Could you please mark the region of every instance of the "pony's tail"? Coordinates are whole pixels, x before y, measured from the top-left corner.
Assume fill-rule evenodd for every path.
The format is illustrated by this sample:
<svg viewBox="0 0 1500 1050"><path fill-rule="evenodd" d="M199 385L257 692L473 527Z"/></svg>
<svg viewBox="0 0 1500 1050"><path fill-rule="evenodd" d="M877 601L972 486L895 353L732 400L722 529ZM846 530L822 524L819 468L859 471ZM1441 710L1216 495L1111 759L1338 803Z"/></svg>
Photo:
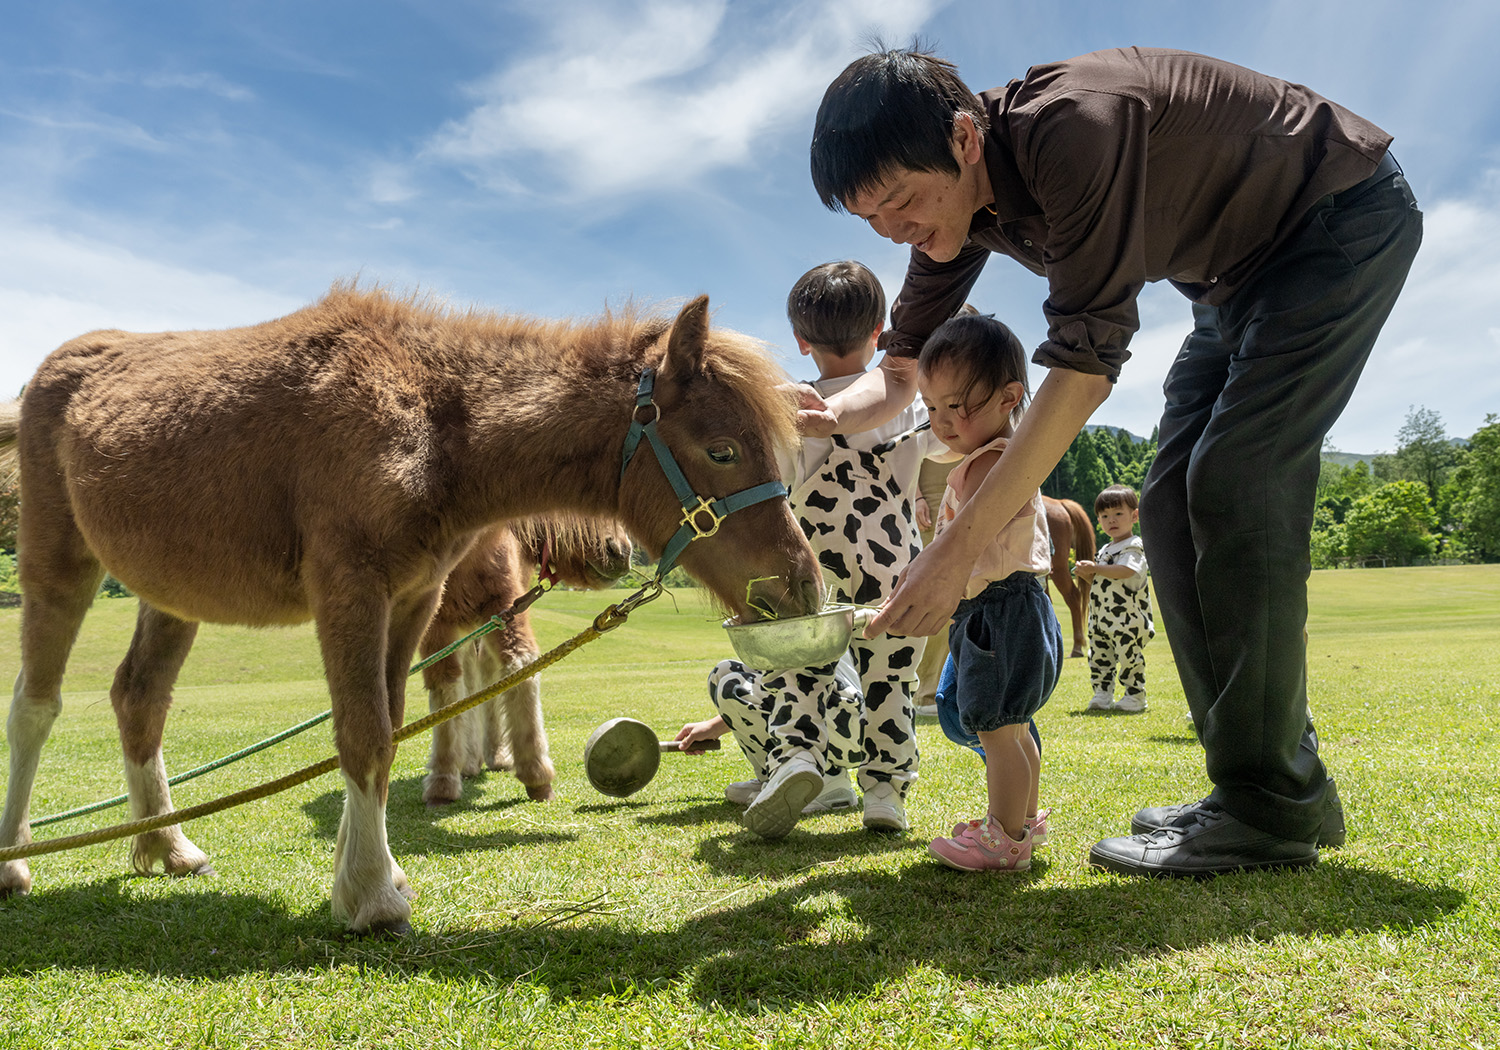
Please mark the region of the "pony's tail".
<svg viewBox="0 0 1500 1050"><path fill-rule="evenodd" d="M1081 505L1075 501L1064 499L1059 501L1067 512L1072 526L1075 561L1084 560L1092 560L1097 552L1094 525Z"/></svg>

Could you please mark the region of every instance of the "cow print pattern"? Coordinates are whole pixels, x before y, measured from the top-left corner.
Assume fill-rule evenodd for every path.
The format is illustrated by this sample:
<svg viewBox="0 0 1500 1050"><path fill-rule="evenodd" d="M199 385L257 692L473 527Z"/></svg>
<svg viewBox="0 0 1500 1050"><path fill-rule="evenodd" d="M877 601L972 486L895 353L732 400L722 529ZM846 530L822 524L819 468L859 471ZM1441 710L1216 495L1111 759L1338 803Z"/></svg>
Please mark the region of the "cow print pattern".
<svg viewBox="0 0 1500 1050"><path fill-rule="evenodd" d="M1143 696L1145 691L1145 670L1144 647L1155 634L1147 581L1143 547L1139 537L1131 537L1101 548L1095 560L1099 564L1114 564L1136 559L1141 566L1137 575L1124 579L1111 579L1099 574L1093 577L1089 601L1090 676L1095 693L1113 693L1117 670L1122 693L1128 697Z"/></svg>
<svg viewBox="0 0 1500 1050"><path fill-rule="evenodd" d="M916 478L907 491L888 465L884 455L915 431L865 450L852 447L842 435L833 436L834 449L826 462L799 485L791 496L791 504L804 533L817 554L831 590L830 602L877 606L894 588L898 576L921 550L912 502ZM862 790L890 782L904 798L906 788L916 777L918 760L912 696L916 685L916 668L925 640L890 634L867 640L856 635L851 645L864 698L864 760L859 766L858 780ZM789 701L795 706L812 703L805 697Z"/></svg>
<svg viewBox="0 0 1500 1050"><path fill-rule="evenodd" d="M753 671L734 659L720 662L709 675L708 688L711 701L729 727L757 778L763 782L796 751L807 750L817 759L824 776L859 766L864 761L863 700L857 685L836 673L837 663L768 675Z"/></svg>

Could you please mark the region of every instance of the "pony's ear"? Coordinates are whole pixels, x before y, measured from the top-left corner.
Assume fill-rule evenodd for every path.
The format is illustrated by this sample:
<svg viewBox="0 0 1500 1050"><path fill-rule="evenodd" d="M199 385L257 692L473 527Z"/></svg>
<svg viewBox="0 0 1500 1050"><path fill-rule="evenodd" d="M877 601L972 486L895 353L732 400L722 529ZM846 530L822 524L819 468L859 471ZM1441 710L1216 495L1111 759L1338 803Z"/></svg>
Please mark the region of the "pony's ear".
<svg viewBox="0 0 1500 1050"><path fill-rule="evenodd" d="M701 370L702 357L706 346L709 328L708 311L709 297L705 294L694 299L684 306L673 323L668 341L665 372L673 375L686 376Z"/></svg>

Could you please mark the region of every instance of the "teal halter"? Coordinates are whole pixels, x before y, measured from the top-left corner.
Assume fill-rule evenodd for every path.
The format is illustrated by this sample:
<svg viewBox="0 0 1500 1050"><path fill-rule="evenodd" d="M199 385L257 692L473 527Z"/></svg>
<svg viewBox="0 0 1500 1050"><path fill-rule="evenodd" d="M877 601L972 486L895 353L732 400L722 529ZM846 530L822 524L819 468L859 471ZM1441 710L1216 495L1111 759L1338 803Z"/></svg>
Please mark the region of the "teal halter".
<svg viewBox="0 0 1500 1050"><path fill-rule="evenodd" d="M657 579L664 578L688 544L695 540L714 535L728 514L766 500L787 497L789 492L780 481L763 483L723 498L711 501L695 493L657 429L660 410L653 400L654 368L646 367L641 374L635 407L623 451L621 477L639 448L642 434L647 438L660 466L673 488L683 508L680 528L667 544L658 565ZM654 414L644 424L639 420L640 409L649 407ZM707 514L708 527L699 527L698 518Z"/></svg>

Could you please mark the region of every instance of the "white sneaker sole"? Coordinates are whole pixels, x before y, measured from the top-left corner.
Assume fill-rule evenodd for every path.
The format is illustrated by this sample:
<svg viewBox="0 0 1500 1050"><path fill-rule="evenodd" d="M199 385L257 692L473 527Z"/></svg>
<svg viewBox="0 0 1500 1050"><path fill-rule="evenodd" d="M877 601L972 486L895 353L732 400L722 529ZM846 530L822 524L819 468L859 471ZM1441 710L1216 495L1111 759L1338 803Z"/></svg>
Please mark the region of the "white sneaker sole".
<svg viewBox="0 0 1500 1050"><path fill-rule="evenodd" d="M789 775L776 784L768 784L744 813L744 824L752 832L765 839L779 839L785 837L796 825L806 806L818 796L822 788L822 777L814 770L800 770Z"/></svg>

